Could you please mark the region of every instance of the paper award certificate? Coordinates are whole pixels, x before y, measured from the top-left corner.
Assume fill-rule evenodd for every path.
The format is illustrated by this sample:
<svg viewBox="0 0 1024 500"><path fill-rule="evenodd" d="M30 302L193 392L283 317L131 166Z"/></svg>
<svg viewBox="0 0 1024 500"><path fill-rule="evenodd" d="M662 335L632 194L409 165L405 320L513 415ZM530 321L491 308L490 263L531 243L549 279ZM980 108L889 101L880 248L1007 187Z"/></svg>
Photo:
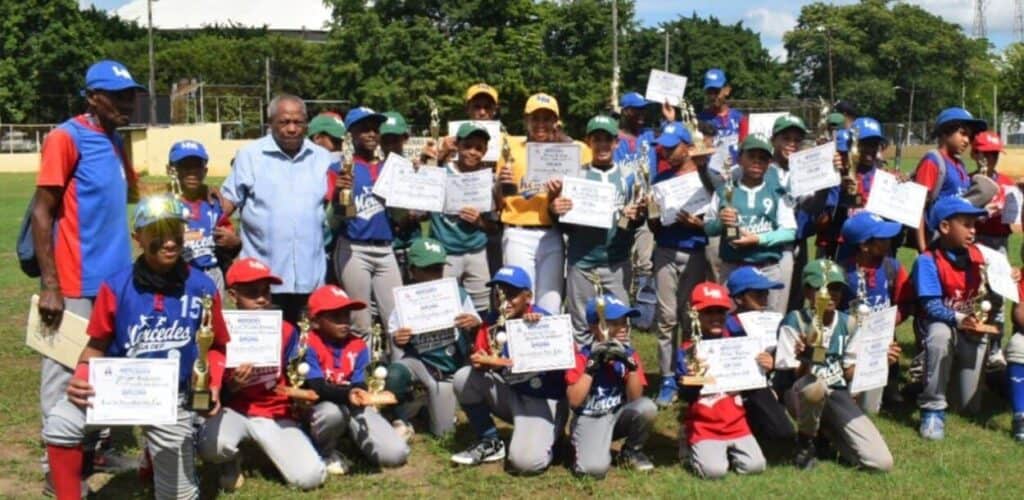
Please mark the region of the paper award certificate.
<svg viewBox="0 0 1024 500"><path fill-rule="evenodd" d="M526 142L527 161L526 172L523 178L523 190L538 190L550 179L563 179L567 177L578 177L581 167L581 154L580 145L573 143L548 143Z"/></svg>
<svg viewBox="0 0 1024 500"><path fill-rule="evenodd" d="M580 225L604 229L611 229L617 206L616 186L612 184L593 180L566 176L563 180L562 190L560 196L572 200L572 209L558 218L561 223Z"/></svg>
<svg viewBox="0 0 1024 500"><path fill-rule="evenodd" d="M789 179L791 196L796 197L812 194L818 191L840 185L841 180L839 172L834 168L835 142L834 141L793 153L789 160L789 168L790 172Z"/></svg>
<svg viewBox="0 0 1024 500"><path fill-rule="evenodd" d="M226 367L235 368L246 362L256 367L279 367L281 362L282 320L282 310L224 310L223 315L230 337L229 341L226 347Z"/></svg>
<svg viewBox="0 0 1024 500"><path fill-rule="evenodd" d="M989 288L994 292L1007 299L1015 303L1020 303L1017 283L1013 279L1013 269L1010 264L1006 255L998 251L984 245L978 244L978 247L985 259L986 265L985 270Z"/></svg>
<svg viewBox="0 0 1024 500"><path fill-rule="evenodd" d="M179 359L105 358L90 358L89 381L96 394L90 399L92 405L86 409L86 423L90 425L167 425L177 423L179 371Z"/></svg>
<svg viewBox="0 0 1024 500"><path fill-rule="evenodd" d="M441 167L422 166L417 169L410 164L399 166L394 170L386 201L386 206L390 207L429 212L442 212L444 208L445 196L445 190L447 183L447 172Z"/></svg>
<svg viewBox="0 0 1024 500"><path fill-rule="evenodd" d="M695 216L706 214L711 201L711 197L701 181L698 172L690 172L653 185L654 199L661 211L661 224L667 226L674 223L680 211L684 211Z"/></svg>
<svg viewBox="0 0 1024 500"><path fill-rule="evenodd" d="M75 369L81 354L89 338L86 332L89 319L65 310L59 328L54 330L42 324L38 308L39 295L32 295L30 302L30 309L26 329L26 345L43 355L50 358L71 369Z"/></svg>
<svg viewBox="0 0 1024 500"><path fill-rule="evenodd" d="M757 364L756 359L757 355L762 352L762 342L760 338L747 336L716 339L705 339L698 344L697 357L705 360L708 367L707 376L713 378L714 383L702 386L701 394L710 394L739 391L767 387L767 380L765 374Z"/></svg>
<svg viewBox="0 0 1024 500"><path fill-rule="evenodd" d="M865 316L861 325L855 334L850 346L856 354L854 372L850 387L850 393L854 394L882 387L887 385L889 369L888 358L888 350L894 336L897 312L898 308L894 306L884 309L875 311Z"/></svg>
<svg viewBox="0 0 1024 500"><path fill-rule="evenodd" d="M766 138L772 137L772 130L775 122L778 118L790 114L786 112L772 112L768 113L751 113L748 120L749 126L748 134L759 134Z"/></svg>
<svg viewBox="0 0 1024 500"><path fill-rule="evenodd" d="M645 99L654 103L661 104L667 102L673 106L679 106L686 87L687 77L655 69L651 69L645 94Z"/></svg>
<svg viewBox="0 0 1024 500"><path fill-rule="evenodd" d="M492 170L484 169L473 172L463 173L447 173L445 193L444 214L458 214L461 209L468 207L474 208L481 213L493 211L493 194L494 176Z"/></svg>
<svg viewBox="0 0 1024 500"><path fill-rule="evenodd" d="M381 167L377 180L373 183L372 193L386 200L388 198L390 187L393 181L395 171L401 168L406 167L412 170L412 163L403 157L394 153L389 153Z"/></svg>
<svg viewBox="0 0 1024 500"><path fill-rule="evenodd" d="M575 367L575 350L570 315L543 316L537 323L528 323L523 320L509 320L506 324L509 355L513 363L511 370L512 374L569 369Z"/></svg>
<svg viewBox="0 0 1024 500"><path fill-rule="evenodd" d="M472 122L482 127L488 132L489 137L488 144L488 148L482 160L485 162L497 162L500 156L502 144L502 133L501 131L502 125L500 121L492 120L478 120ZM463 124L469 122L464 120L462 121L448 121L448 136L456 136L459 128Z"/></svg>
<svg viewBox="0 0 1024 500"><path fill-rule="evenodd" d="M762 339L762 351L766 351L771 348L774 348L777 344L778 327L783 319L784 314L772 311L750 311L736 314L747 336L758 337Z"/></svg>
<svg viewBox="0 0 1024 500"><path fill-rule="evenodd" d="M438 280L401 287L394 288L393 292L396 310L399 318L399 326L403 328L410 328L414 334L453 328L455 324L455 317L463 312L457 284L455 278L446 278ZM436 243L428 242L427 245Z"/></svg>
<svg viewBox="0 0 1024 500"><path fill-rule="evenodd" d="M919 228L928 192L926 187L911 181L900 183L897 177L879 168L875 173L865 210L887 219L898 222L908 227Z"/></svg>

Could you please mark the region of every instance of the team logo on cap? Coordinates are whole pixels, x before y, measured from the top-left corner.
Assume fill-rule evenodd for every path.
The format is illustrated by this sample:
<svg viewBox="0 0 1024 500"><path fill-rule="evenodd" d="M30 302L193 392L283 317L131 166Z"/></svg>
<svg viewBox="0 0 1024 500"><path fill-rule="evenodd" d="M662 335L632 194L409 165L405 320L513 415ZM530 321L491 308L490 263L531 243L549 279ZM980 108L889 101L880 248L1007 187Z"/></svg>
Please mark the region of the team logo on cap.
<svg viewBox="0 0 1024 500"><path fill-rule="evenodd" d="M676 126L674 125L668 125L664 128L663 133L672 133L672 134L676 133Z"/></svg>
<svg viewBox="0 0 1024 500"><path fill-rule="evenodd" d="M706 77L710 80L717 80L721 77L720 76L717 72L709 72L708 76Z"/></svg>
<svg viewBox="0 0 1024 500"><path fill-rule="evenodd" d="M515 271L511 268L503 268L499 270L497 274L501 276L513 276Z"/></svg>
<svg viewBox="0 0 1024 500"><path fill-rule="evenodd" d="M600 116L595 119L595 122L604 124L611 123L611 119L605 116Z"/></svg>
<svg viewBox="0 0 1024 500"><path fill-rule="evenodd" d="M769 139L767 135L766 135L762 132L755 132L750 134L749 133L749 137L755 138L759 140L765 141L769 141Z"/></svg>
<svg viewBox="0 0 1024 500"><path fill-rule="evenodd" d="M551 101L551 97L545 94L539 94L535 96L536 100L541 103L550 103Z"/></svg>
<svg viewBox="0 0 1024 500"><path fill-rule="evenodd" d="M427 250L438 253L442 250L440 245L438 243L431 241L424 241L424 246Z"/></svg>
<svg viewBox="0 0 1024 500"><path fill-rule="evenodd" d="M625 304L617 298L613 296L609 295L607 296L606 297L606 301L611 304L623 306L625 306Z"/></svg>
<svg viewBox="0 0 1024 500"><path fill-rule="evenodd" d="M717 299L724 298L720 290L712 287L704 286L703 289L703 294L708 298L713 298Z"/></svg>
<svg viewBox="0 0 1024 500"><path fill-rule="evenodd" d="M267 271L268 269L264 264L258 261L254 260L251 260L247 261L248 266L252 269L263 271Z"/></svg>
<svg viewBox="0 0 1024 500"><path fill-rule="evenodd" d="M348 295L341 289L337 287L333 287L332 289L331 287L331 293L335 296L341 298L348 298Z"/></svg>
<svg viewBox="0 0 1024 500"><path fill-rule="evenodd" d="M393 117L388 117L385 123L388 125L396 125L397 123L396 119Z"/></svg>
<svg viewBox="0 0 1024 500"><path fill-rule="evenodd" d="M885 222L884 221L880 216L874 214L870 214L869 216L873 221L881 223L881 222Z"/></svg>
<svg viewBox="0 0 1024 500"><path fill-rule="evenodd" d="M873 121L866 121L863 123L863 127L867 129L875 131L879 131L879 125L877 122Z"/></svg>
<svg viewBox="0 0 1024 500"><path fill-rule="evenodd" d="M199 145L199 144L193 141L184 141L178 144L181 149L187 149L198 150L200 146Z"/></svg>
<svg viewBox="0 0 1024 500"><path fill-rule="evenodd" d="M116 65L112 65L111 68L112 72L117 76L123 79L132 80L132 76L128 70L122 66Z"/></svg>

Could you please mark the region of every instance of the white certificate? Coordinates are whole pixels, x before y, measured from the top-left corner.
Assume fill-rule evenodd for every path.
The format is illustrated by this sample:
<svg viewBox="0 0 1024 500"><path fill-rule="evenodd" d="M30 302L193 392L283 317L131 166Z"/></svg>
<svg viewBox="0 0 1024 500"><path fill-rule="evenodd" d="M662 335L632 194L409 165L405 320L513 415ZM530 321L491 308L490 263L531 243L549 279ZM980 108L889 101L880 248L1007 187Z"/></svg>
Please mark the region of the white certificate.
<svg viewBox="0 0 1024 500"><path fill-rule="evenodd" d="M398 166L392 174L393 181L388 189L387 207L399 208L429 212L442 212L444 208L447 177L445 169L438 167L424 166L414 169L409 162L409 166Z"/></svg>
<svg viewBox="0 0 1024 500"><path fill-rule="evenodd" d="M506 324L509 356L513 363L511 370L512 374L569 369L575 367L575 347L570 315L545 316L535 323L529 323L523 320L509 320Z"/></svg>
<svg viewBox="0 0 1024 500"><path fill-rule="evenodd" d="M711 198L700 179L698 172L691 172L652 185L655 201L661 211L661 224L667 226L675 222L679 212L684 211L696 216L705 214L708 210Z"/></svg>
<svg viewBox="0 0 1024 500"><path fill-rule="evenodd" d="M919 228L928 192L926 187L911 181L900 183L897 177L885 171L878 169L875 173L872 184L872 188L865 206L865 210L884 218L898 222L908 227Z"/></svg>
<svg viewBox="0 0 1024 500"><path fill-rule="evenodd" d="M177 423L179 372L179 359L105 358L91 358L89 368L89 382L96 394L90 398L91 406L86 409L86 423L90 425L167 425Z"/></svg>
<svg viewBox="0 0 1024 500"><path fill-rule="evenodd" d="M766 138L771 138L774 123L778 118L790 114L786 112L772 112L768 113L753 113L749 115L748 124L749 134L759 134Z"/></svg>
<svg viewBox="0 0 1024 500"><path fill-rule="evenodd" d="M223 316L231 338L226 347L226 367L233 368L245 363L249 363L256 367L279 367L281 362L282 318L282 310L223 310Z"/></svg>
<svg viewBox="0 0 1024 500"><path fill-rule="evenodd" d="M850 392L854 394L882 387L887 384L889 371L888 354L889 345L893 342L898 308L894 306L872 312L865 316L857 330L851 342L856 356L853 379L850 386Z"/></svg>
<svg viewBox="0 0 1024 500"><path fill-rule="evenodd" d="M615 185L598 181L573 177L565 177L563 181L561 196L572 200L572 208L558 219L562 223L579 225L604 229L608 229L612 227L617 201Z"/></svg>
<svg viewBox="0 0 1024 500"><path fill-rule="evenodd" d="M455 317L463 312L462 303L455 278L446 278L438 280L401 287L397 287L393 289L396 310L398 314L400 328L410 328L414 334L453 328L455 324ZM428 245L437 244L428 241Z"/></svg>
<svg viewBox="0 0 1024 500"><path fill-rule="evenodd" d="M445 214L457 214L462 208L471 207L476 209L482 214L493 210L493 194L494 174L489 168L476 171L465 173L456 173L448 172L446 181L444 210Z"/></svg>
<svg viewBox="0 0 1024 500"><path fill-rule="evenodd" d="M704 360L707 364L708 368L707 376L713 377L715 383L704 385L700 394L710 394L739 391L767 387L767 380L765 374L758 365L756 361L756 356L762 352L760 338L750 336L703 340L698 344L697 357Z"/></svg>
<svg viewBox="0 0 1024 500"><path fill-rule="evenodd" d="M550 179L563 179L567 177L578 177L581 167L581 156L580 145L573 143L548 143L526 142L527 169L523 179L524 190L538 189Z"/></svg>
<svg viewBox="0 0 1024 500"><path fill-rule="evenodd" d="M484 128L489 133L488 148L482 160L486 162L497 162L500 156L502 145L502 126L501 122L496 120L478 121L474 121L474 123ZM459 128L463 124L469 121L450 121L448 124L448 136L456 136Z"/></svg>
<svg viewBox="0 0 1024 500"><path fill-rule="evenodd" d="M713 171L717 172L724 175L727 165L731 167L734 162L732 160L732 153L738 144L738 134L729 134L731 135L720 137L715 137L715 149L709 161L708 168Z"/></svg>
<svg viewBox="0 0 1024 500"><path fill-rule="evenodd" d="M1020 299L1018 289L1018 283L1013 280L1013 269L1008 260L1007 256L1000 252L984 245L978 244L977 246L985 258L986 266L985 268L988 285L992 291L1015 303L1019 303Z"/></svg>
<svg viewBox="0 0 1024 500"><path fill-rule="evenodd" d="M412 163L405 158L394 153L389 153L381 167L377 180L373 183L372 193L384 199L388 199L389 190L392 183L393 175L399 167L405 167L412 168Z"/></svg>
<svg viewBox="0 0 1024 500"><path fill-rule="evenodd" d="M77 366L80 356L89 339L86 333L89 319L65 310L59 327L55 330L42 324L38 308L39 295L32 295L30 302L30 309L26 329L26 345L43 355L56 361L68 368L73 369Z"/></svg>
<svg viewBox="0 0 1024 500"><path fill-rule="evenodd" d="M1021 214L1022 202L1024 202L1024 195L1018 187L1004 187L1005 191L1005 200L1002 207L1001 222L1008 225L1017 224L1021 222Z"/></svg>
<svg viewBox="0 0 1024 500"><path fill-rule="evenodd" d="M840 185L840 175L834 166L835 142L833 141L794 153L789 158L789 171L790 195L795 198Z"/></svg>
<svg viewBox="0 0 1024 500"><path fill-rule="evenodd" d="M749 311L736 315L748 337L749 336L761 338L762 342L762 351L766 351L776 346L778 341L778 328L784 316L781 312L767 311Z"/></svg>
<svg viewBox="0 0 1024 500"><path fill-rule="evenodd" d="M687 77L655 69L651 69L645 94L645 98L654 103L660 104L667 102L673 106L679 106L685 91L687 81Z"/></svg>

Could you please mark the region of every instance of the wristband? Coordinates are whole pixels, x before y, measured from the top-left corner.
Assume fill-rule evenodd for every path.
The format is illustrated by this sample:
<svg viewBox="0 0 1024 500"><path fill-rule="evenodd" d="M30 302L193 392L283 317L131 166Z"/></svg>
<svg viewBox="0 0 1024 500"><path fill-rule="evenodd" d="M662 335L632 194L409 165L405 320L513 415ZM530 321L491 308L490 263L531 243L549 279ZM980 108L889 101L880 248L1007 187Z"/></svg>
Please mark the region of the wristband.
<svg viewBox="0 0 1024 500"><path fill-rule="evenodd" d="M88 382L89 378L89 362L79 362L74 371L73 377L84 381Z"/></svg>

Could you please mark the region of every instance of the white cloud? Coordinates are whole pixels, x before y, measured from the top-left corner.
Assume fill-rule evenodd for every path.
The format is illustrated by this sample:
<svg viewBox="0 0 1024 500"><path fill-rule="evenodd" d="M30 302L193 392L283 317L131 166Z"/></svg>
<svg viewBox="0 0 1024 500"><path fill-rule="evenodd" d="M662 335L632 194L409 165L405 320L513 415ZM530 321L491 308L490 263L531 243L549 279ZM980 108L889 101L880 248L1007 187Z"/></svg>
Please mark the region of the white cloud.
<svg viewBox="0 0 1024 500"><path fill-rule="evenodd" d="M748 26L756 32L759 32L763 37L773 39L781 39L786 32L791 30L797 25L797 19L793 14L786 12L771 10L767 8L759 7L748 11L744 13L743 18Z"/></svg>

